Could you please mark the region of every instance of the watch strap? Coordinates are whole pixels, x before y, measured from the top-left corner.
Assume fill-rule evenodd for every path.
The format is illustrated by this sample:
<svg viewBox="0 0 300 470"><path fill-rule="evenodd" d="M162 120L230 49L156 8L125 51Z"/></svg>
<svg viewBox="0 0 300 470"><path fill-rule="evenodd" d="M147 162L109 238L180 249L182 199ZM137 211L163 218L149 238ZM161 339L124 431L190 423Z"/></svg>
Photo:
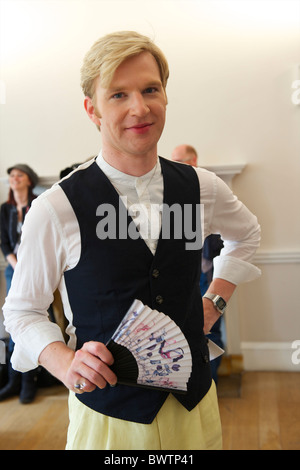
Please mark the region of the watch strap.
<svg viewBox="0 0 300 470"><path fill-rule="evenodd" d="M211 293L205 293L203 297L210 299L213 302L214 306L216 309L221 315L224 314L225 310L226 310L227 304L226 302L220 295Z"/></svg>

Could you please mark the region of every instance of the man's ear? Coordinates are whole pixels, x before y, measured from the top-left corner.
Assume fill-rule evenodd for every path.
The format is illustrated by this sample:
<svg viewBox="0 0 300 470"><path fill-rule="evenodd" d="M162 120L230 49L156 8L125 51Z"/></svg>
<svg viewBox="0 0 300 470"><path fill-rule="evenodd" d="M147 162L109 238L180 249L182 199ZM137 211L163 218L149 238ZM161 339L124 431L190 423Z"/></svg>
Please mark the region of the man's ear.
<svg viewBox="0 0 300 470"><path fill-rule="evenodd" d="M100 121L100 117L98 115L97 117L96 111L91 98L87 96L86 96L84 100L84 106L87 113L89 117L95 125L99 128L101 123Z"/></svg>

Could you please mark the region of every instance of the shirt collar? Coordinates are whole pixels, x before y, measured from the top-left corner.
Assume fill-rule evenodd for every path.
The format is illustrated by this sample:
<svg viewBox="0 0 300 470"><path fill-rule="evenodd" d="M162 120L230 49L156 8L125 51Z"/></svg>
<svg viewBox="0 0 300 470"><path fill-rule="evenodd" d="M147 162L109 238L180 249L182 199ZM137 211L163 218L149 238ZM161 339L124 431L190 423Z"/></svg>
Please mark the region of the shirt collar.
<svg viewBox="0 0 300 470"><path fill-rule="evenodd" d="M157 160L157 167L155 164L154 168L144 175L138 177L126 174L113 167L107 162L103 158L102 152L101 150L96 159L96 162L100 168L105 174L113 184L126 186L131 188L135 188L138 181L144 184L150 182L155 172L159 176L161 173L161 168L159 158Z"/></svg>

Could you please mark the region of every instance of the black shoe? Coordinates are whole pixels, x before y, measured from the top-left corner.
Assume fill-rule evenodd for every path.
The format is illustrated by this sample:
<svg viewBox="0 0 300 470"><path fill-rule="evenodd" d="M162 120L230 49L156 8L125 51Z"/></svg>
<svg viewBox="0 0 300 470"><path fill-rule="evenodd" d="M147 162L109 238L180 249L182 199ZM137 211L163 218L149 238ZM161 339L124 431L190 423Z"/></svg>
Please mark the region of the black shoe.
<svg viewBox="0 0 300 470"><path fill-rule="evenodd" d="M19 398L21 403L23 404L27 404L31 403L34 399L36 395L37 389L37 379L36 370L35 370L24 373L22 373L21 386L20 396Z"/></svg>
<svg viewBox="0 0 300 470"><path fill-rule="evenodd" d="M14 396L19 395L21 387L21 373L14 371L14 373L10 374L8 383L0 390L0 401L2 401L10 397Z"/></svg>
<svg viewBox="0 0 300 470"><path fill-rule="evenodd" d="M7 384L8 380L8 369L7 364L0 364L0 389L2 388Z"/></svg>

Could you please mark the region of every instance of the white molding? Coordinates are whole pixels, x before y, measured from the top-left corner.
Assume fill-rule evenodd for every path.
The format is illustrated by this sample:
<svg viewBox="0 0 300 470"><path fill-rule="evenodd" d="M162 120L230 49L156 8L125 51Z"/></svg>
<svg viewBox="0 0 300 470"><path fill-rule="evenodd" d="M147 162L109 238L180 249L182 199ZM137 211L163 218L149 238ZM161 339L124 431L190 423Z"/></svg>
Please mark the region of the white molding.
<svg viewBox="0 0 300 470"><path fill-rule="evenodd" d="M300 372L300 364L293 363L292 357L297 351L293 345L294 341L290 342L241 342L241 350L243 357L244 370L247 371L253 370L258 371L258 370L265 371L285 371ZM300 345L300 338L299 340L298 339ZM299 358L299 353L297 355Z"/></svg>
<svg viewBox="0 0 300 470"><path fill-rule="evenodd" d="M257 252L254 258L253 262L259 264L280 264L295 263L299 263L300 261L300 251L281 252L277 251L261 251Z"/></svg>
<svg viewBox="0 0 300 470"><path fill-rule="evenodd" d="M281 252L279 251L258 251L253 259L253 264L295 264L300 263L300 251ZM53 177L45 177L45 180L43 180L43 188L51 187L57 180ZM3 270L6 265L5 260L0 260L0 271Z"/></svg>
<svg viewBox="0 0 300 470"><path fill-rule="evenodd" d="M275 252L267 251L266 252L260 251L262 252L257 252L253 260L254 265L255 264L295 264L300 263L300 251L283 252L279 252L273 251ZM0 271L3 271L5 269L6 265L4 258L0 260ZM51 185L53 184L51 179ZM47 181L50 182L50 180Z"/></svg>

